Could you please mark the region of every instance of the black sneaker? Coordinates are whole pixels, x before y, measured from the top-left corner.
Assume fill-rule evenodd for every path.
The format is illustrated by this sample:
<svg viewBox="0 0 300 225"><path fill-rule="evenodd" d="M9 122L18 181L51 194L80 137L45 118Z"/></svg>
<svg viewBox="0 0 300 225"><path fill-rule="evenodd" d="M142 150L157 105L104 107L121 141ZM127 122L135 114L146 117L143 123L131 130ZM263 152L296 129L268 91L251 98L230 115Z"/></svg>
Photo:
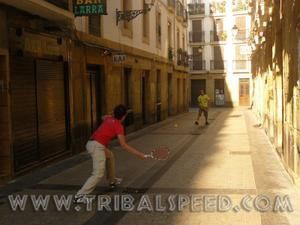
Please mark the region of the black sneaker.
<svg viewBox="0 0 300 225"><path fill-rule="evenodd" d="M197 121L195 121L195 125L199 125L199 122Z"/></svg>
<svg viewBox="0 0 300 225"><path fill-rule="evenodd" d="M204 124L209 125L209 123L207 122Z"/></svg>
<svg viewBox="0 0 300 225"><path fill-rule="evenodd" d="M123 179L121 178L115 178L115 181L109 184L109 189L112 191L116 189L117 187L118 186L122 183Z"/></svg>
<svg viewBox="0 0 300 225"><path fill-rule="evenodd" d="M84 195L75 195L73 201L74 204L85 204L86 203L86 199Z"/></svg>

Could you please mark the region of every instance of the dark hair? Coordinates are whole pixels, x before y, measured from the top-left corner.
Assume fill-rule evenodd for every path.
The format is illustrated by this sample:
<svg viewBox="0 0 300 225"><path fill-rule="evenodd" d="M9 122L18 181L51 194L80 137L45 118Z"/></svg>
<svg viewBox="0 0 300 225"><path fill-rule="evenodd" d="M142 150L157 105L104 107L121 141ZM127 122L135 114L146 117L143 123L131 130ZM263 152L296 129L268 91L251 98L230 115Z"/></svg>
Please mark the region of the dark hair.
<svg viewBox="0 0 300 225"><path fill-rule="evenodd" d="M122 119L123 116L126 115L127 111L127 107L125 105L119 104L121 105L117 105L114 109L114 117L119 120Z"/></svg>

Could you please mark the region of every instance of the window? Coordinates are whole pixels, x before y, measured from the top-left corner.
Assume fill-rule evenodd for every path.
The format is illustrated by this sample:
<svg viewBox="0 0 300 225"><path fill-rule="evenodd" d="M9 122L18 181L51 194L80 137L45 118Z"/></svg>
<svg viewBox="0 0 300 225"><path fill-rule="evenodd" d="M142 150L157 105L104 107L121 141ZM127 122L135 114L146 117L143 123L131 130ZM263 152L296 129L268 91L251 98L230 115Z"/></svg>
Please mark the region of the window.
<svg viewBox="0 0 300 225"><path fill-rule="evenodd" d="M157 12L156 17L156 33L157 47L159 47L160 49L161 45L161 13L159 12Z"/></svg>
<svg viewBox="0 0 300 225"><path fill-rule="evenodd" d="M184 52L185 50L185 35L183 35L182 40L182 46Z"/></svg>
<svg viewBox="0 0 300 225"><path fill-rule="evenodd" d="M247 36L246 29L246 17L244 16L239 16L235 18L235 25L237 26L238 30L238 32L235 38L238 40L246 40Z"/></svg>
<svg viewBox="0 0 300 225"><path fill-rule="evenodd" d="M168 39L167 39L169 43L168 47L169 46L170 47L174 46L172 44L172 24L169 20L168 23Z"/></svg>
<svg viewBox="0 0 300 225"><path fill-rule="evenodd" d="M149 12L147 13L143 13L143 38L144 38L148 39L149 37ZM146 9L148 7L144 2L144 0L142 0L143 8L144 9Z"/></svg>
<svg viewBox="0 0 300 225"><path fill-rule="evenodd" d="M131 10L131 0L123 0L123 6L122 4L123 11L126 11ZM129 30L133 29L132 28L132 23L130 20L129 22L125 20L123 24L123 28Z"/></svg>
<svg viewBox="0 0 300 225"><path fill-rule="evenodd" d="M91 15L93 16L89 16L88 21L88 25L89 33L96 36L100 37L101 35L101 17L96 15Z"/></svg>
<svg viewBox="0 0 300 225"><path fill-rule="evenodd" d="M180 32L178 28L177 29L177 49L180 49Z"/></svg>

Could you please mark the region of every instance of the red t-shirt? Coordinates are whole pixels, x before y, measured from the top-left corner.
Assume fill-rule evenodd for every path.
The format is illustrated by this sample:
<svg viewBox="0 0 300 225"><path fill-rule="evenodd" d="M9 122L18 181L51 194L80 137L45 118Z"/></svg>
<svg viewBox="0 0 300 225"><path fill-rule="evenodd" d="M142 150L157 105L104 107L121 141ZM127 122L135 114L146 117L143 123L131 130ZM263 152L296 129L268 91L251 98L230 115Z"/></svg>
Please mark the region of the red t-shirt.
<svg viewBox="0 0 300 225"><path fill-rule="evenodd" d="M100 143L105 146L107 146L112 139L118 135L124 135L124 128L120 120L113 118L115 117L110 116L108 117L106 117L103 122L97 130L93 133L92 138L94 140Z"/></svg>

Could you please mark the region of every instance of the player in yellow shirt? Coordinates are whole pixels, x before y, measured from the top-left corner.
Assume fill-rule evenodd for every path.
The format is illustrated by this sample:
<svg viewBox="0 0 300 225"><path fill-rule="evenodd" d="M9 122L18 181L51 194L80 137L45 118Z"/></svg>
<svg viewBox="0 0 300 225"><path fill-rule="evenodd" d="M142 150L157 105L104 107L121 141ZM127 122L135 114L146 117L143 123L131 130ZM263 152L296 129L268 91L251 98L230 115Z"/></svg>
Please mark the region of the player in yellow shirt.
<svg viewBox="0 0 300 225"><path fill-rule="evenodd" d="M202 111L205 117L206 123L204 124L208 125L209 124L208 121L208 114L209 100L210 100L208 96L208 95L205 94L203 90L200 90L200 94L197 99L198 102L199 110L198 114L197 119L195 122L196 125L199 125L199 122L198 122L202 114Z"/></svg>

